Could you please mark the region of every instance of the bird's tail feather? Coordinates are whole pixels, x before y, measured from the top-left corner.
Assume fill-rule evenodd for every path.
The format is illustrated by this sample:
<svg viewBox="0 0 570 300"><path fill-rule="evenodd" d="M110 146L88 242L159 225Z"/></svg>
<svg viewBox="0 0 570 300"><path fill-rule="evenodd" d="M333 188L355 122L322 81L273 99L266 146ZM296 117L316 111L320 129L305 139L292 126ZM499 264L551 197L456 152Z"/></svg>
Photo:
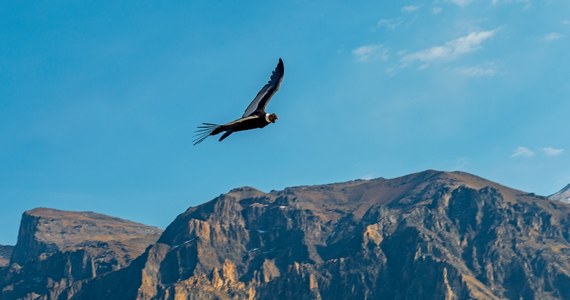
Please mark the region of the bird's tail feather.
<svg viewBox="0 0 570 300"><path fill-rule="evenodd" d="M198 130L196 130L196 133L194 141L193 139L194 145L196 145L200 143L205 140L208 136L212 135L213 131L221 125L209 123L202 123L202 125L198 126Z"/></svg>

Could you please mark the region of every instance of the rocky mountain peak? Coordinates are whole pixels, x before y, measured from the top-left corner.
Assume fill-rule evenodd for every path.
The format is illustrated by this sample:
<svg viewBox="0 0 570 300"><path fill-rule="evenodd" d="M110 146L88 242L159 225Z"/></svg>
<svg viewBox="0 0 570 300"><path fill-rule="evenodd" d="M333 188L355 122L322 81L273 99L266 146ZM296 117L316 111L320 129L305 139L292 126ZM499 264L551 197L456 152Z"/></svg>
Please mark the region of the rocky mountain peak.
<svg viewBox="0 0 570 300"><path fill-rule="evenodd" d="M570 203L570 184L567 185L567 186L562 189L558 192L550 196L549 195L549 199L556 201L560 201L566 203Z"/></svg>
<svg viewBox="0 0 570 300"><path fill-rule="evenodd" d="M570 298L570 227L570 206L554 202L465 173L429 170L393 179L360 180L322 185L293 187L267 193L249 188L235 189L204 204L190 208L169 225L159 240L121 274L117 273L99 278L86 286L77 296L90 295L102 298L164 299L169 298L215 299L226 298L253 299L281 298L292 299L401 299L406 298L433 299ZM113 283L128 278L138 278L130 288L118 287Z"/></svg>
<svg viewBox="0 0 570 300"><path fill-rule="evenodd" d="M0 286L4 299L56 299L69 297L86 281L101 275L118 270L128 265L156 240L163 231L157 228L92 212L74 212L43 208L36 208L23 213L16 245L13 249L9 267L0 272Z"/></svg>
<svg viewBox="0 0 570 300"><path fill-rule="evenodd" d="M128 265L81 281L57 285L48 285L41 295L53 293L61 299L362 299L570 299L570 205L552 201L466 173L429 170L391 179L359 180L322 185L290 187L280 191L263 192L249 187L235 189L201 205L191 207L181 214L168 226L159 239ZM65 242L58 241L54 247L64 249ZM83 262L94 265L93 261L81 256ZM73 269L84 270L78 262Z"/></svg>
<svg viewBox="0 0 570 300"><path fill-rule="evenodd" d="M52 253L72 251L93 246L98 247L103 244L107 244L119 241L129 247L133 247L135 252L142 252L146 246L142 246L137 240L146 237L156 237L162 232L160 229L92 212L74 212L43 208L36 208L23 213L18 240L14 250L13 259L14 263L24 264L27 260L40 258L40 256L48 256ZM135 243L130 243L131 239Z"/></svg>

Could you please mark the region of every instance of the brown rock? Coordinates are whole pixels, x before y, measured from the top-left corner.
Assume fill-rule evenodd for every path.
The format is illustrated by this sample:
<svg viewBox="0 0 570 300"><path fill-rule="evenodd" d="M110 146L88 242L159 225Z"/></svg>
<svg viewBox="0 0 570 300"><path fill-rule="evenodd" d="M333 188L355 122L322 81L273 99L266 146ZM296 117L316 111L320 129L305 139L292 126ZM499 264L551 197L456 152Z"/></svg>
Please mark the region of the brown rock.
<svg viewBox="0 0 570 300"><path fill-rule="evenodd" d="M570 203L570 184L569 184L566 186L558 192L550 196L549 195L549 199L556 201L560 201L566 203Z"/></svg>
<svg viewBox="0 0 570 300"><path fill-rule="evenodd" d="M2 299L68 299L87 281L98 276L121 269L142 253L147 246L155 242L162 231L160 229L120 219L90 212L70 212L41 208L28 211L23 214L17 243L13 250L9 269L4 270L0 278L0 284Z"/></svg>
<svg viewBox="0 0 570 300"><path fill-rule="evenodd" d="M416 299L570 299L570 205L509 188L466 173L427 171L393 179L360 180L326 185L297 187L266 193L250 188L236 189L200 206L190 208L170 224L158 241L127 267L90 279L76 289L72 299Z"/></svg>
<svg viewBox="0 0 570 300"><path fill-rule="evenodd" d="M13 250L13 246L8 246L0 245L0 268L3 267L7 266L9 262Z"/></svg>

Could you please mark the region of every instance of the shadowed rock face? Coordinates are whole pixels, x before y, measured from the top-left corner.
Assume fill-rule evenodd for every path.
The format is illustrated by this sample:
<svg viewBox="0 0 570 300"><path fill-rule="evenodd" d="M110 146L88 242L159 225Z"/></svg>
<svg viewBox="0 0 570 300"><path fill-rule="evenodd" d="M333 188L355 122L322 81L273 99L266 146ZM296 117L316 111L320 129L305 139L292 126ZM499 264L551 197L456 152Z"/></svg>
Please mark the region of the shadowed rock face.
<svg viewBox="0 0 570 300"><path fill-rule="evenodd" d="M131 261L144 252L146 247L156 241L162 231L157 228L90 212L70 212L41 208L28 211L23 214L17 243L13 250L9 266L0 272L0 299L68 299L88 280L120 269L128 265Z"/></svg>
<svg viewBox="0 0 570 300"><path fill-rule="evenodd" d="M9 260L13 250L13 246L8 246L0 245L0 268L5 266L8 265Z"/></svg>
<svg viewBox="0 0 570 300"><path fill-rule="evenodd" d="M570 206L508 188L466 173L428 171L393 179L361 180L330 185L298 187L266 193L250 188L236 189L200 206L190 208L176 218L159 239L128 267L91 280L75 295L74 299L391 299L570 299Z"/></svg>

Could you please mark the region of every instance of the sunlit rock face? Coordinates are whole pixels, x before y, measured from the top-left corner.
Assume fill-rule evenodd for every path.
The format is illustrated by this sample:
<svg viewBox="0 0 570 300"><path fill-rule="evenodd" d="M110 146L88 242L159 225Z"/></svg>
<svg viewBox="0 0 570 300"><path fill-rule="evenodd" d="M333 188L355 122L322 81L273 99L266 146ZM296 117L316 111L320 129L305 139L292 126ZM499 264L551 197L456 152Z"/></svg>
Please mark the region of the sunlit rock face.
<svg viewBox="0 0 570 300"><path fill-rule="evenodd" d="M0 273L0 299L69 299L88 281L94 278L123 268L145 251L148 246L157 240L162 231L157 228L90 212L70 212L41 208L26 211L22 217L17 243L13 250L9 264Z"/></svg>
<svg viewBox="0 0 570 300"><path fill-rule="evenodd" d="M566 203L570 203L570 184L568 185L558 192L550 196L549 195L549 199L556 201L560 201Z"/></svg>
<svg viewBox="0 0 570 300"><path fill-rule="evenodd" d="M158 240L128 267L97 277L83 285L74 295L74 299L417 299L570 299L570 206L506 187L466 173L426 171L394 179L360 180L329 185L297 187L266 193L247 187L234 190L200 206L190 208L171 223Z"/></svg>

